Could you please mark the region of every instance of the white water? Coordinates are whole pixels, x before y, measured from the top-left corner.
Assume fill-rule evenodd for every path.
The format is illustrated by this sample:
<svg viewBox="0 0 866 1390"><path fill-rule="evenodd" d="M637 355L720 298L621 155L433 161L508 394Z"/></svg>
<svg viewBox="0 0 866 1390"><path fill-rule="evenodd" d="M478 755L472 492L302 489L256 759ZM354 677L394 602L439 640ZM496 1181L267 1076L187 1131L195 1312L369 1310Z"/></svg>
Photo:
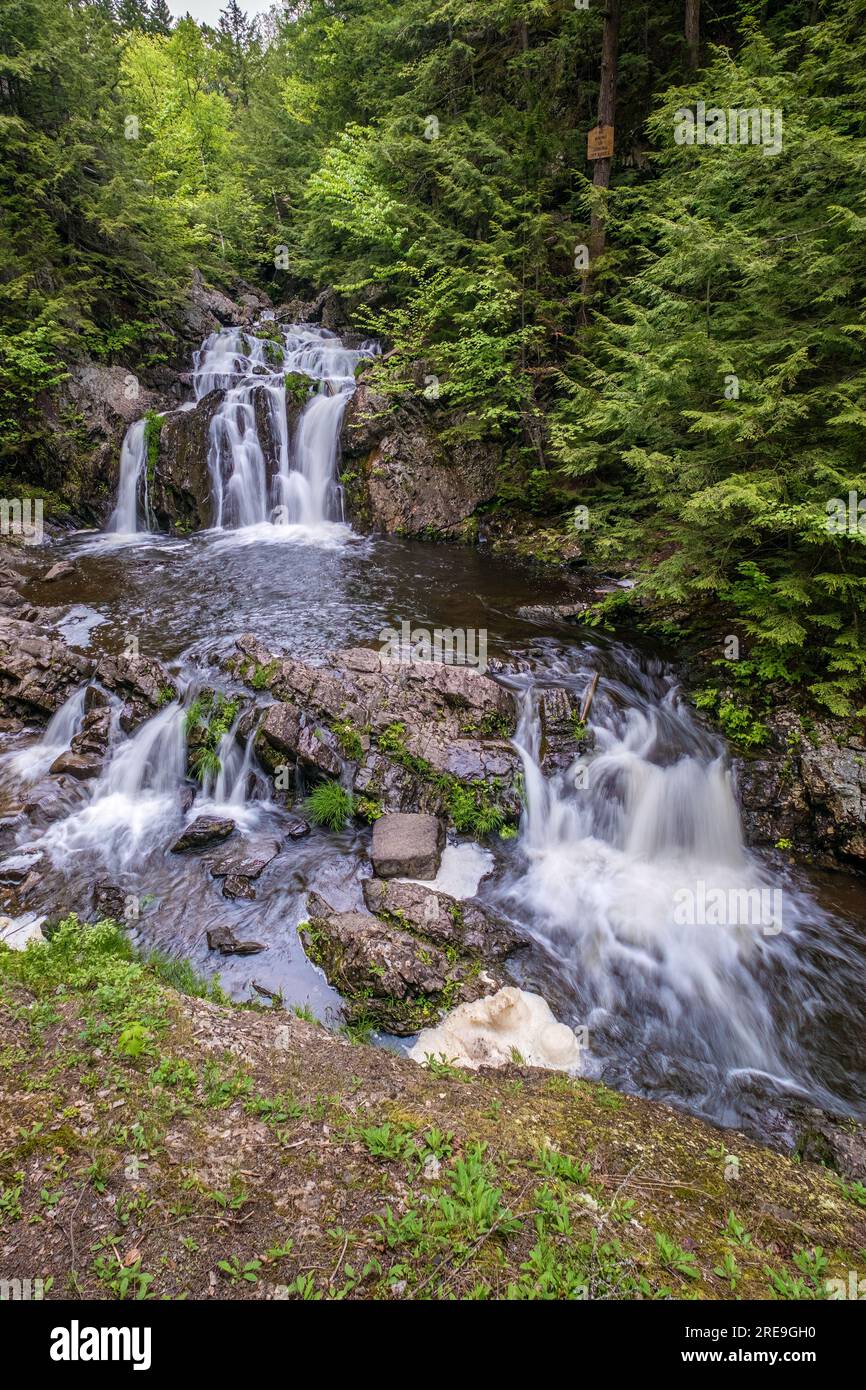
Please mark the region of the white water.
<svg viewBox="0 0 866 1390"><path fill-rule="evenodd" d="M146 520L140 525L138 498L140 484L144 493L143 517L147 518L147 455L146 420L143 418L132 423L126 432L121 449L119 482L117 504L108 523L107 531L121 537L133 536L149 530Z"/></svg>
<svg viewBox="0 0 866 1390"><path fill-rule="evenodd" d="M342 540L345 520L337 470L341 421L347 402L354 390L357 363L379 352L374 342L351 351L329 330L303 325L280 328L281 342L266 340L245 329L226 328L209 336L194 355L193 400L180 409L188 410L215 389L224 393L210 423L208 460L215 530L245 531L242 541L315 539L328 544ZM144 418L130 425L122 445L117 503L106 529L117 542L151 534L152 526L148 496L146 425ZM285 379L288 372L310 377L312 393L291 436Z"/></svg>
<svg viewBox="0 0 866 1390"><path fill-rule="evenodd" d="M3 760L9 770L26 783L35 781L45 774L55 759L69 748L72 739L79 729L84 713L86 687L82 686L70 696L52 717L39 741L29 747L5 756Z"/></svg>
<svg viewBox="0 0 866 1390"><path fill-rule="evenodd" d="M704 1067L705 1103L719 1109L711 1087L761 1076L777 1091L796 1091L805 1082L810 1063L796 1037L802 1020L822 1002L803 962L802 931L821 914L812 901L777 878L745 848L732 781L721 747L699 726L671 684L640 672L633 656L617 651L619 671L631 663L633 683L603 675L591 711L594 745L566 771L546 779L540 767L541 730L535 689L525 683L516 743L523 765L526 791L517 862L502 891L508 910L544 947L553 970L581 1011L570 1021L590 1026L609 1036L628 1036L639 1068L645 1060L656 1075ZM575 660L557 675L578 694L587 687L591 669ZM721 911L703 911L709 892L722 904ZM801 1016L793 1020L785 1007L786 996ZM751 910L760 897L763 912Z"/></svg>
<svg viewBox="0 0 866 1390"><path fill-rule="evenodd" d="M355 388L355 368L361 359L375 354L375 344L350 351L329 331L304 325L281 329L280 344L259 338L249 331L226 329L210 336L195 355L194 386L197 401L217 388L225 394L211 422L208 464L211 478L215 529L283 527L287 538L300 531L323 531L344 520L337 468L340 425L347 401ZM287 372L309 376L317 388L304 406L293 438L289 432L285 379Z"/></svg>
<svg viewBox="0 0 866 1390"><path fill-rule="evenodd" d="M115 751L99 779L89 805L51 826L35 845L46 852L55 868L66 869L75 855L84 851L97 853L111 867L137 866L153 849L163 848L171 826L178 821L178 791L186 770L185 712L174 702L155 715Z"/></svg>

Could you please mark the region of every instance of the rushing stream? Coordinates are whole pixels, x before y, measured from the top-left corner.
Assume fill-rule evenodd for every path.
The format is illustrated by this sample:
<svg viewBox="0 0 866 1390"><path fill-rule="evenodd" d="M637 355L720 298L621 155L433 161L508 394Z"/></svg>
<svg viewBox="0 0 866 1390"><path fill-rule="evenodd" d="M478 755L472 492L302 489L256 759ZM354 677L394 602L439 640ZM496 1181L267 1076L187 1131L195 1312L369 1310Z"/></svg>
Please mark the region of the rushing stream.
<svg viewBox="0 0 866 1390"><path fill-rule="evenodd" d="M51 866L29 907L34 918L77 903L86 912L96 880L117 883L141 906L130 927L139 942L188 957L241 998L254 982L334 1019L340 999L303 955L295 930L313 886L338 910L361 905L359 876L366 868L367 828L286 841L290 811L276 803L246 741L230 728L219 749L221 772L206 779L191 812L180 795L186 779L186 710L203 684L232 689L221 663L238 633L252 631L269 647L308 658L375 640L381 629L402 623L483 629L522 710L515 742L524 767L525 807L518 839L491 843L474 861L490 869L478 892L532 941L515 968L520 982L543 993L560 1019L588 1029L587 1071L617 1086L671 1099L723 1121L768 1129L767 1113L788 1095L862 1117L866 1078L859 1041L866 998L865 898L861 887L840 876L797 872L745 849L727 751L682 699L669 668L654 654L556 623L545 626L517 615L519 606L573 596L572 582L507 567L476 550L360 537L344 522L337 469L340 424L359 360L377 351L372 344L352 352L323 330L301 326L283 330L281 347L228 328L206 340L194 361L194 400L217 388L225 393L211 423L208 463L215 525L181 540L149 531L145 424L132 425L123 446L117 504L106 535L78 534L53 548L76 567L46 590L35 575L27 597L57 605L67 641L116 654L134 637L141 652L167 663L182 694L128 737L119 726L119 701L111 696L111 744L101 775L90 782L55 781L46 770L82 724L85 691L74 693L45 730L10 739L0 758L0 798L5 806L27 800L27 821L13 821L15 855L41 854ZM199 857L168 852L187 820L210 811L229 813L251 841L277 840L283 849L257 882L255 902L223 899ZM569 768L548 779L540 770L539 690L548 686L584 692L598 672L589 745ZM263 956L214 958L203 933L217 922L269 947ZM285 372L309 376L313 390L292 433L287 425ZM267 390L272 459L262 449L251 392ZM734 928L712 916L718 901L748 903L752 916Z"/></svg>

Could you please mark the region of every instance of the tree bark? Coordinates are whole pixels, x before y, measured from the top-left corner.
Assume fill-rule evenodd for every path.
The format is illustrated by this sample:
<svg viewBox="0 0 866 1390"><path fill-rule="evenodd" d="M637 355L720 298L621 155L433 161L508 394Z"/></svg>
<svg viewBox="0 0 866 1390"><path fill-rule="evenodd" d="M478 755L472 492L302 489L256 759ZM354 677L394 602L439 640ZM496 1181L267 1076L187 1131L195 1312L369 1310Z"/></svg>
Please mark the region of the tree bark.
<svg viewBox="0 0 866 1390"><path fill-rule="evenodd" d="M684 31L687 50L687 62L690 70L695 70L699 64L700 38L700 0L685 0L685 22Z"/></svg>
<svg viewBox="0 0 866 1390"><path fill-rule="evenodd" d="M601 66L597 125L615 126L617 86L617 71L621 0L607 0L603 25ZM610 183L612 159L607 158L594 160L593 181L595 187L608 188ZM598 213L594 212L591 219L592 246L591 252L594 256L604 249L605 239L604 221Z"/></svg>

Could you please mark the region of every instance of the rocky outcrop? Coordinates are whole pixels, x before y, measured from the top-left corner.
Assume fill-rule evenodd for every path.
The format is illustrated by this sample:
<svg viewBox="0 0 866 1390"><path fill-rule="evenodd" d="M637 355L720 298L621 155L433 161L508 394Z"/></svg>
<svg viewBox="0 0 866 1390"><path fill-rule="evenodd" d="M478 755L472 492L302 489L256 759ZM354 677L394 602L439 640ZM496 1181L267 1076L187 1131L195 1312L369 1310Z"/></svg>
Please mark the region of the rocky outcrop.
<svg viewBox="0 0 866 1390"><path fill-rule="evenodd" d="M394 534L456 540L474 540L476 512L497 495L502 448L493 441L441 442L442 425L434 409L421 396L410 405L395 406L387 397L374 391L362 380L347 406L342 431L343 480L351 519L358 526Z"/></svg>
<svg viewBox="0 0 866 1390"><path fill-rule="evenodd" d="M95 665L95 674L102 684L119 696L124 703L120 718L121 729L127 733L134 731L138 726L176 696L176 687L159 661L144 655L104 654Z"/></svg>
<svg viewBox="0 0 866 1390"><path fill-rule="evenodd" d="M760 848L777 845L805 853L832 867L841 863L866 871L866 736L846 724L823 721L803 730L796 715L782 710L769 720L770 732L769 748L754 757L741 756L734 759L737 787L747 841Z"/></svg>
<svg viewBox="0 0 866 1390"><path fill-rule="evenodd" d="M503 960L516 951L529 945L511 927L475 900L459 900L424 884L371 877L363 881L362 888L365 904L373 915L411 932L422 935L444 949L451 948L463 954L490 962Z"/></svg>
<svg viewBox="0 0 866 1390"><path fill-rule="evenodd" d="M94 665L93 659L69 646L58 636L37 625L3 614L0 618L0 699L4 713L12 715L20 713L46 718L57 711L73 691L92 677Z"/></svg>
<svg viewBox="0 0 866 1390"><path fill-rule="evenodd" d="M342 994L348 1021L364 1023L406 1037L432 1022L457 1003L479 998L497 988L502 981L498 969L482 968L479 961L446 949L425 937L364 912L335 912L321 896L311 893L308 904L309 919L297 928L308 956L322 968L332 986Z"/></svg>
<svg viewBox="0 0 866 1390"><path fill-rule="evenodd" d="M225 391L216 390L207 394L190 410L174 410L164 416L160 429L158 455L149 487L149 499L158 526L165 530L193 530L206 528L214 523L212 481L208 463L211 444L210 435L212 422L225 396ZM252 395L257 435L262 450L267 477L272 478L279 468L280 456L271 413L272 397L265 386L253 389ZM305 401L305 396L294 396L287 390L286 404L289 433L293 433Z"/></svg>
<svg viewBox="0 0 866 1390"><path fill-rule="evenodd" d="M374 820L384 811L447 814L458 830L490 831L519 816L519 759L508 741L516 726L516 706L512 693L477 668L426 661L400 662L365 647L330 655L322 666L272 654L252 636L237 640L238 655L230 663L234 674L260 688L269 688L279 703L267 709L256 740L257 753L268 768L300 766L312 775L341 776Z"/></svg>

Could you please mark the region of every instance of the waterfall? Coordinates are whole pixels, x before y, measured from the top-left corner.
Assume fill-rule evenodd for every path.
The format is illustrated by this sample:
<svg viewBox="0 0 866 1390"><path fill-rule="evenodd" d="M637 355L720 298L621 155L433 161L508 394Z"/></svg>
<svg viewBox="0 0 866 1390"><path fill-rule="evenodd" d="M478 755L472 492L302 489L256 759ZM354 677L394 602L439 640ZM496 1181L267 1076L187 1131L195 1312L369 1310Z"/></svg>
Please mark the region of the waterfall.
<svg viewBox="0 0 866 1390"><path fill-rule="evenodd" d="M152 849L165 849L166 828L178 815L178 790L186 775L185 712L175 701L157 713L116 750L98 780L89 805L49 827L37 846L47 852L55 868L67 868L75 855L84 851L98 854L109 866L118 867L139 863Z"/></svg>
<svg viewBox="0 0 866 1390"><path fill-rule="evenodd" d="M130 535L149 530L146 524L139 528L138 497L140 482L143 488L144 498L143 517L147 518L148 512L147 493L147 420L143 418L132 423L126 432L121 449L119 482L117 504L109 520L107 531L119 535Z"/></svg>
<svg viewBox="0 0 866 1390"><path fill-rule="evenodd" d="M617 648L615 665L604 668L592 708L591 746L566 769L547 778L541 766L542 731L538 689L531 678L519 678L520 721L514 742L523 764L525 800L516 855L499 891L503 905L542 944L555 978L563 982L581 1021L605 1035L629 1038L630 1068L672 1073L692 1065L701 1071L707 1109L719 1114L722 1080L760 1074L779 1090L798 1089L809 1070L808 1054L797 1034L801 1019L820 1013L822 988L803 942L822 914L817 906L745 848L732 779L721 744L698 723L669 678L641 668L633 653ZM600 653L566 657L548 684L570 687L578 704Z"/></svg>
<svg viewBox="0 0 866 1390"><path fill-rule="evenodd" d="M360 360L378 351L372 343L351 351L329 330L300 325L280 329L280 342L258 337L253 332L228 329L212 334L195 355L194 388L197 401L215 389L225 393L210 424L208 464L214 503L214 527L218 529L273 525L314 529L342 520L342 498L336 475L340 426L346 404L355 387L355 369ZM312 394L304 405L293 439L288 426L286 373L310 377Z"/></svg>
<svg viewBox="0 0 866 1390"><path fill-rule="evenodd" d="M4 760L12 771L25 782L35 781L45 773L55 759L69 748L72 739L80 727L84 714L86 686L81 687L70 695L52 717L39 741L28 748L8 755Z"/></svg>

